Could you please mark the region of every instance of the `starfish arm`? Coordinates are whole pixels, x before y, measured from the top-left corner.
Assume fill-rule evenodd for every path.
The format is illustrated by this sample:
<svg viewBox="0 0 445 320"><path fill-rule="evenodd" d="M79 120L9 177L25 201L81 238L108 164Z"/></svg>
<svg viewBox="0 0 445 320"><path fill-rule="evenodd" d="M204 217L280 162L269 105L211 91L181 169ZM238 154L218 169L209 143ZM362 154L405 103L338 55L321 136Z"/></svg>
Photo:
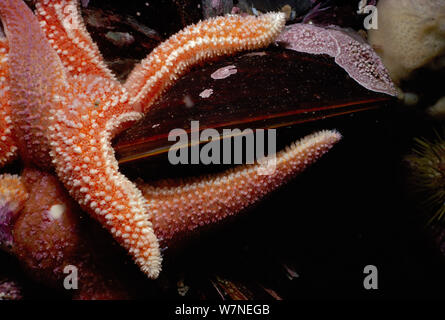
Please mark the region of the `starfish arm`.
<svg viewBox="0 0 445 320"><path fill-rule="evenodd" d="M138 185L147 201L148 211L152 213L153 226L162 246L166 246L170 242L176 238L191 232L201 226L217 222L227 217L235 214L259 201L266 195L286 182L296 175L304 170L323 155L337 142L341 139L341 135L336 131L322 131L306 137L276 155L276 169L268 174L260 174L260 164L241 166L218 175L192 181L186 181L179 184L166 181L160 186L142 184Z"/></svg>
<svg viewBox="0 0 445 320"><path fill-rule="evenodd" d="M171 37L156 48L132 71L124 85L127 89L131 97L130 102L134 105L136 110L146 111L159 95L191 66L206 59L225 54L231 54L239 51L255 49L269 45L280 32L285 24L284 13L269 13L257 17L251 16L243 17L231 15L209 19L188 27Z"/></svg>
<svg viewBox="0 0 445 320"><path fill-rule="evenodd" d="M8 65L8 53L9 49L7 39L3 37L0 37L0 167L14 159L17 154L17 148L12 133L12 123L9 99L9 95L8 80L9 76Z"/></svg>
<svg viewBox="0 0 445 320"><path fill-rule="evenodd" d="M84 74L94 75L111 80L116 80L113 74L104 63L102 56L97 46L91 38L85 26L82 18L79 12L79 5L77 0L38 0L36 4L36 15L45 34L49 42L60 58L68 73L72 76L76 77L77 75Z"/></svg>
<svg viewBox="0 0 445 320"><path fill-rule="evenodd" d="M41 167L46 167L50 163L49 152L49 143L46 137L47 117L51 109L58 104L57 97L65 91L67 85L63 67L58 56L50 46L31 10L21 0L1 0L0 5L0 13L7 38L9 42L9 55L8 59L9 69L9 88L11 109L15 111L11 113L14 132L21 156L25 163L32 162Z"/></svg>
<svg viewBox="0 0 445 320"><path fill-rule="evenodd" d="M199 227L220 221L254 204L266 195L305 169L317 160L342 138L338 131L321 131L304 138L277 154L275 171L267 175L259 175L259 164L242 166L221 174L203 179L194 179L194 181L176 182L165 181L160 183L160 187L142 183L138 185L142 191L142 196L146 199L146 204L152 215L153 227L163 246L168 244L186 234L198 231ZM17 176L4 175L0 177L0 214L3 200L3 205L8 205L8 212L19 212L29 197L22 185L21 178ZM75 196L82 192L79 188L93 188L97 194L96 198L89 198L82 200L84 209L86 204L97 209L97 216L110 226L110 222L99 212L102 204L97 202L104 193L105 186L118 189L122 196L126 196L125 189L132 188L131 183L121 176L114 176L115 183L107 184L105 180L101 180L102 185L88 184L82 183L83 187L74 180L67 184L76 186L79 190L70 193ZM43 187L39 189L39 193L46 192L48 197L38 196L40 203L31 207L37 210L41 210L40 206L58 195L57 201L52 201L55 215L60 208L76 208L71 198L64 194L65 190L55 183L55 178L46 173L40 173L36 172L35 181L39 180L41 176L50 178L53 182L39 182ZM114 223L115 232L129 233L128 239L132 239L131 230L125 230L127 226L135 230L142 227L135 225L129 225L117 217L118 222ZM118 203L112 205L114 211L119 211ZM85 174L77 178L83 180L90 175ZM98 205L92 205L94 200ZM145 202L139 198L138 202Z"/></svg>
<svg viewBox="0 0 445 320"><path fill-rule="evenodd" d="M150 222L151 216L146 212L145 201L137 187L118 171L118 165L110 142L112 134L123 122L134 121L140 118L141 114L136 112L126 113L116 113L110 118L104 116L107 112L103 110L106 104L102 108L94 106L94 97L88 96L93 100L88 103L80 102L78 107L79 115L60 111L54 114L53 124L48 128L51 132L50 138L52 149L51 153L57 174L74 199L80 204L82 208L109 230L118 243L127 249L141 269L151 278L157 278L161 268L161 258L158 242Z"/></svg>
<svg viewBox="0 0 445 320"><path fill-rule="evenodd" d="M129 108L124 88L114 81L95 75L79 75L75 77L65 74L63 65L53 48L49 44L37 20L28 7L20 0L1 0L0 11L10 45L9 57L11 96L12 106L14 110L14 128L19 138L19 150L26 161L44 168L55 168L60 179L73 197L80 203L85 210L104 225L122 246L126 247L146 274L154 279L159 274L161 261L158 243L145 209L145 201L136 187L118 172L118 168L110 142L112 134L122 127L122 123L139 119L142 114L135 112L128 113Z"/></svg>

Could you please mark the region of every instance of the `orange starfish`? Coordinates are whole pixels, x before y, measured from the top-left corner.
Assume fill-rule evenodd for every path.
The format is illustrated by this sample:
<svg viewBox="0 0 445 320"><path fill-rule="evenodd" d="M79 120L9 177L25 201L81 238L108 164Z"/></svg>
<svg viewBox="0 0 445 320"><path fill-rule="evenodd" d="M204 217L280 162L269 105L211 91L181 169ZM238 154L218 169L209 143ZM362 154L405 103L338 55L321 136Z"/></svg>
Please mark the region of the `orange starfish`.
<svg viewBox="0 0 445 320"><path fill-rule="evenodd" d="M0 43L0 111L3 115L0 121L0 165L9 161L18 153L26 166L34 166L49 171L54 170L73 198L91 215L101 223L132 256L143 272L155 279L161 270L161 259L158 240L153 230L153 222L165 221L164 228L170 230L187 226L187 221L199 222L200 217L210 216L206 221L237 212L252 203L318 158L340 139L340 135L334 131L326 131L310 137L279 155L276 173L259 179L255 166L244 167L205 181L168 188L146 189L145 194L149 200L148 204L139 189L119 172L110 141L114 135L140 119L166 88L193 64L213 56L266 46L272 42L284 26L284 14L272 13L256 17L227 16L210 19L188 27L170 38L155 49L134 69L123 86L116 80L104 63L98 49L89 36L78 12L77 0L39 0L36 5L36 17L21 0L1 0L0 13L8 41L2 39ZM244 195L232 197L230 203L219 202L220 192L226 196L237 193ZM162 237L171 238L173 232L163 232Z"/></svg>
<svg viewBox="0 0 445 320"><path fill-rule="evenodd" d="M82 214L54 175L26 167L21 176L0 175L0 246L18 258L31 277L48 285L60 287L66 275L63 271L66 265L75 265L82 276L78 289L74 293L74 299L116 299L128 298L132 296L134 284L130 278L125 280L124 276L114 271L122 262L114 247L100 245L104 235L92 225L80 224ZM249 206L302 170L329 148L338 136L334 134L329 142L328 136L332 133L322 132L307 137L294 145L289 150L278 153L276 174L266 175L257 175L257 166L240 167L228 174L222 174L214 178L178 183L175 188L167 181L160 182L162 188L142 183L137 184L149 204L149 210L153 210L153 229L163 249L187 236L198 232L200 228L224 219L229 215L239 212L240 208ZM89 235L92 230L95 236Z"/></svg>

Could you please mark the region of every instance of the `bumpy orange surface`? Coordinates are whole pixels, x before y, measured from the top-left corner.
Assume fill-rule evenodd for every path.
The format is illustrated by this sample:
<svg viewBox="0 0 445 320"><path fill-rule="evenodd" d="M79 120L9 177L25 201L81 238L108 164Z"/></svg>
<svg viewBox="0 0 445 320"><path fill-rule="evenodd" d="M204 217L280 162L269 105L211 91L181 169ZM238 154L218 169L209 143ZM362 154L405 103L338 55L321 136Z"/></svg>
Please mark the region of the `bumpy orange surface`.
<svg viewBox="0 0 445 320"><path fill-rule="evenodd" d="M44 170L55 170L60 181L82 208L103 225L132 256L137 264L149 277L156 278L161 270L161 258L157 234L168 240L176 233L232 215L260 199L267 192L278 186L316 160L341 138L336 131L327 131L308 137L279 155L277 170L273 175L259 177L254 165L227 172L214 178L167 188L144 188L145 198L137 187L119 172L110 141L115 134L142 117L144 113L165 90L193 64L213 56L262 47L272 42L284 26L284 14L273 13L254 17L227 16L210 19L188 27L163 43L136 67L123 86L118 82L104 64L97 48L86 31L77 8L77 0L37 0L37 18L21 0L1 0L0 14L9 44L9 51L4 39L1 48L0 109L5 121L0 123L0 137L7 149L0 149L0 165L14 156L15 148L27 167L36 166ZM41 223L41 216L27 215L34 225ZM65 256L74 242L64 241L62 236L62 244L70 244L63 249ZM31 238L24 230L21 244ZM40 195L43 202L52 197L49 193ZM57 207L53 213L57 216L63 208ZM30 251L39 250L29 242ZM60 228L70 234L70 229L65 230L62 223ZM44 259L40 263L53 263ZM158 231L154 231L153 222Z"/></svg>

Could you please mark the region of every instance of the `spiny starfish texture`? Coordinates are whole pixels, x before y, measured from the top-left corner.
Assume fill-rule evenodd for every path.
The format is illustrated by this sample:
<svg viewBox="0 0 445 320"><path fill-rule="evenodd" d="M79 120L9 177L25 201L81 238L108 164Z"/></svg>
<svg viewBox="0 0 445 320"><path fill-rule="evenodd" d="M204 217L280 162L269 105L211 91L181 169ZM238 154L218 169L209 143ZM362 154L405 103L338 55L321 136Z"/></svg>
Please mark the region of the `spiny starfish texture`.
<svg viewBox="0 0 445 320"><path fill-rule="evenodd" d="M266 46L274 40L284 26L284 15L272 13L256 17L227 16L210 19L188 27L163 43L138 65L123 85L117 82L104 63L97 47L92 41L83 24L76 0L41 0L36 3L37 16L20 0L1 0L0 13L8 41L2 40L0 90L1 112L5 116L0 124L1 147L0 164L12 159L17 150L25 165L56 172L59 179L82 208L109 230L113 236L132 256L143 272L155 279L161 270L161 258L158 241L152 222L167 219L166 228L177 228L174 220L184 221L193 216L205 215L224 216L238 211L259 198L261 194L280 184L287 177L303 169L330 148L341 137L335 132L323 132L295 146L279 156L280 165L274 177L256 180L252 167L246 167L188 187L180 186L167 189L151 189L145 194L154 200L148 203L138 188L119 172L110 140L118 133L140 118L169 85L195 63L219 55ZM244 191L244 199L235 198L228 207L207 205L218 201L220 191L232 193ZM192 188L196 197L191 204L185 204L187 188ZM162 232L162 237L171 237L171 231ZM250 179L255 179L245 190L243 186ZM174 206L179 202L181 209Z"/></svg>
<svg viewBox="0 0 445 320"><path fill-rule="evenodd" d="M20 205L14 205L14 219L9 219L8 228L0 231L0 241L8 239L8 250L15 255L33 278L38 281L44 280L47 285L60 287L66 274L62 272L66 265L75 265L82 277L73 299L118 299L127 298L131 291L132 278L122 281L123 275L118 275L110 266L116 267L122 263L112 246L101 246L100 241L105 235L93 227L80 223L82 214L55 176L49 173L26 168L21 176L0 175L0 222L6 207L11 212L11 203L19 201ZM257 175L258 166L250 165L237 168L228 173L198 181L177 182L174 188L171 181L160 181L162 188L143 183L138 184L147 200L149 208L153 211L153 229L160 242L161 247L166 247L182 237L198 232L199 228L219 221L260 199L270 191L282 184L307 167L331 147L341 136L335 132L321 131L299 141L277 155L276 169L272 175ZM20 199L14 199L13 192L20 192ZM88 235L93 230L94 236Z"/></svg>
<svg viewBox="0 0 445 320"><path fill-rule="evenodd" d="M0 35L0 166L12 161L16 155L17 149L12 132L12 123L9 96L9 89L7 80L8 76L8 54L9 48L7 40Z"/></svg>
<svg viewBox="0 0 445 320"><path fill-rule="evenodd" d="M276 155L275 169L267 174L260 174L261 167L257 165L249 165L241 166L218 175L205 178L188 180L180 182L162 181L156 186L144 184L138 185L147 201L148 211L153 212L153 225L162 244L167 244L174 239L205 225L217 222L257 202L273 190L277 188L308 167L330 149L342 137L337 131L321 131L304 138L288 147Z"/></svg>

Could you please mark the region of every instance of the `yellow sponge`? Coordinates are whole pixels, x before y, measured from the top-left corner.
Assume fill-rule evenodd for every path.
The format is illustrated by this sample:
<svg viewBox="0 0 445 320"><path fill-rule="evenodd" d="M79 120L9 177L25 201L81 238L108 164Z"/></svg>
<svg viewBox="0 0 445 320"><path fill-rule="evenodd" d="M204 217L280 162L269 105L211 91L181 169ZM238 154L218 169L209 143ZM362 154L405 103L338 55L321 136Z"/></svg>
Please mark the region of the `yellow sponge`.
<svg viewBox="0 0 445 320"><path fill-rule="evenodd" d="M408 78L412 71L428 64L438 57L445 55L445 0L380 0L378 3L378 30L369 30L368 37L369 42L381 57L391 76L394 82L398 84L403 79Z"/></svg>

